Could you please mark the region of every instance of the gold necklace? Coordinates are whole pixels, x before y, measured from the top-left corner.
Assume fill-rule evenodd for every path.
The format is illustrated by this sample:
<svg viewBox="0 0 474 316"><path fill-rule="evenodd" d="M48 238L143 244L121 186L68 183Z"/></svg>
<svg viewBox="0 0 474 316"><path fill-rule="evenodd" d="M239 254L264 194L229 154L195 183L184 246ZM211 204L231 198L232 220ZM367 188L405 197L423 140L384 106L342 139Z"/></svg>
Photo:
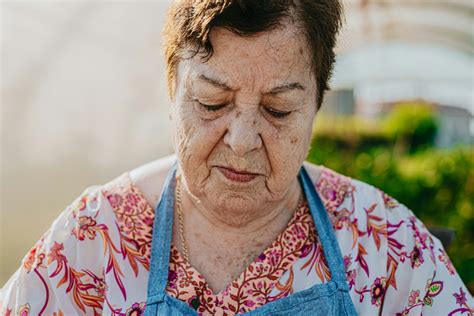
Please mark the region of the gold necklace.
<svg viewBox="0 0 474 316"><path fill-rule="evenodd" d="M176 195L177 209L179 224L179 228L182 250L183 248L183 254L185 261L189 263L189 260L188 249L186 244L186 240L184 230L184 223L181 198L180 177L180 176L177 177L176 186ZM294 211L293 213L297 211L297 210L301 208L304 202L304 196L301 191L299 198L297 206Z"/></svg>
<svg viewBox="0 0 474 316"><path fill-rule="evenodd" d="M184 259L189 263L188 249L186 245L186 242L184 230L184 222L182 208L181 196L180 183L180 178L178 175L176 185L176 196L177 208L179 223L179 229L180 233L181 245L182 246Z"/></svg>

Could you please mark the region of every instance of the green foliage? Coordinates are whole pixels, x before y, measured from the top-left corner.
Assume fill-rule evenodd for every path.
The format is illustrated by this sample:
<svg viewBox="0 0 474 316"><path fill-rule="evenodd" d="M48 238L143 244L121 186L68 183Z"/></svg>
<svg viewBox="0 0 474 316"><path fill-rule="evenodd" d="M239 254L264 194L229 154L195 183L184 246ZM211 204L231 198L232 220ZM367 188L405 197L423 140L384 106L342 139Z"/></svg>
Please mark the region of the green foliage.
<svg viewBox="0 0 474 316"><path fill-rule="evenodd" d="M452 228L456 232L455 239L447 251L457 270L472 292L474 292L474 213L474 148L468 146L445 149L429 147L433 142L433 124L427 121L436 122L436 118L431 114L428 120L425 110L415 111L405 108L400 112L393 113L386 120L377 122L365 122L357 118L345 118L341 119L321 118L317 122L312 146L307 159L315 164L321 164L341 173L371 184L381 189L411 209L428 227L433 226ZM402 115L406 122L417 122L424 127L408 126L407 130L412 132L403 131L395 122L403 122ZM399 145L400 136L410 141L401 151ZM413 120L407 113L413 113Z"/></svg>
<svg viewBox="0 0 474 316"><path fill-rule="evenodd" d="M428 104L420 102L399 103L392 111L386 119L384 127L386 134L397 142L401 142L409 146L408 151L413 152L433 146L438 129L438 123L436 117L436 115Z"/></svg>

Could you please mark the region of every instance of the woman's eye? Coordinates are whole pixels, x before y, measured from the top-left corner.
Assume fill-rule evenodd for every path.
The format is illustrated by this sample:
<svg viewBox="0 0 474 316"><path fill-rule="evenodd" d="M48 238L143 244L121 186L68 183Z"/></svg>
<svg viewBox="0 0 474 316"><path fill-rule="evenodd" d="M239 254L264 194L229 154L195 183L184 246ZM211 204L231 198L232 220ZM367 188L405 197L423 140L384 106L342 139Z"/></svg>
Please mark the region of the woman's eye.
<svg viewBox="0 0 474 316"><path fill-rule="evenodd" d="M266 111L271 115L276 118L282 118L287 116L292 112L290 111L286 112L282 111L278 111L271 108L265 108Z"/></svg>
<svg viewBox="0 0 474 316"><path fill-rule="evenodd" d="M214 105L210 104L205 104L201 102L197 101L199 105L205 109L206 110L210 112L214 112L219 110L226 106L225 104L218 104Z"/></svg>

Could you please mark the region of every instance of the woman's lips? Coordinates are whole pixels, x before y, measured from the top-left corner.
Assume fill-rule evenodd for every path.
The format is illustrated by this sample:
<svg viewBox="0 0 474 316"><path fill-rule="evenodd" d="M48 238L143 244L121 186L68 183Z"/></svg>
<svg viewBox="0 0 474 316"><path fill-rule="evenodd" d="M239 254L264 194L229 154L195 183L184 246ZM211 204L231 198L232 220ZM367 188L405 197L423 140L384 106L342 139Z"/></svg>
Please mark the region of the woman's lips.
<svg viewBox="0 0 474 316"><path fill-rule="evenodd" d="M253 173L241 172L236 171L233 169L225 167L222 167L218 166L217 168L224 176L230 180L238 182L249 182L256 178L258 175Z"/></svg>

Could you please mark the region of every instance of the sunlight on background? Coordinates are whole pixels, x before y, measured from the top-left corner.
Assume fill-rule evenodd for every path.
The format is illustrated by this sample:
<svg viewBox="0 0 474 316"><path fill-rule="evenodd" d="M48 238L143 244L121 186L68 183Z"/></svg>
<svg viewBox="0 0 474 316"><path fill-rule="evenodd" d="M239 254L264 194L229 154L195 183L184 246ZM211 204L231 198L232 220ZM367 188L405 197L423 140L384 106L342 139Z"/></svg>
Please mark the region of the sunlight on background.
<svg viewBox="0 0 474 316"><path fill-rule="evenodd" d="M88 186L107 182L128 170L172 152L169 123L169 108L164 65L161 48L161 32L168 1L5 1L1 2L1 104L2 108L0 238L0 286L15 271L27 251L50 225L54 218ZM472 232L474 228L474 191L473 157L474 113L474 3L469 0L356 0L345 1L346 23L337 48L338 55L331 86L333 90L328 94L321 114L315 125L315 140L308 159L382 188L410 207L428 224L454 229L456 236L449 250L456 267L471 291L474 287L474 277L467 267L474 265Z"/></svg>

